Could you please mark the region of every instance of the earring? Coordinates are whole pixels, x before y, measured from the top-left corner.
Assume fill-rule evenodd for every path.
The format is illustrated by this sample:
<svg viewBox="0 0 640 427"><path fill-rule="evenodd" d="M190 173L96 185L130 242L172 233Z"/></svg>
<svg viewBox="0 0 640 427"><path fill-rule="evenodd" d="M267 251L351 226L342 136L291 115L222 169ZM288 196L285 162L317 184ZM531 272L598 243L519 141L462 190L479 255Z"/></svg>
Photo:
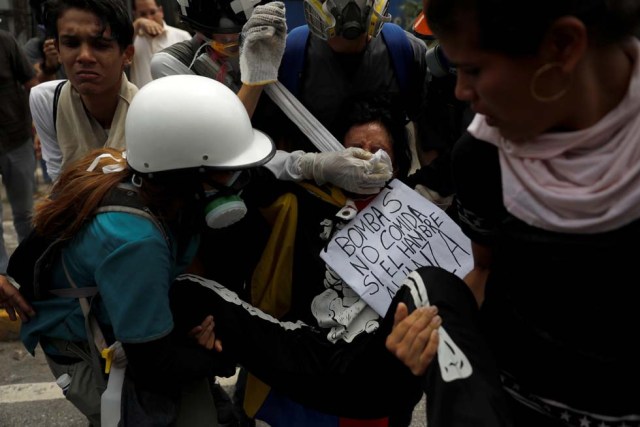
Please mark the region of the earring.
<svg viewBox="0 0 640 427"><path fill-rule="evenodd" d="M567 93L572 82L571 75L569 75L567 83L565 87L558 92L552 95L548 96L544 96L539 94L536 87L537 87L538 80L542 75L555 68L562 69L562 63L558 62L553 62L542 65L534 74L531 81L530 86L530 93L533 98L537 101L542 103L546 103L553 102L563 97Z"/></svg>

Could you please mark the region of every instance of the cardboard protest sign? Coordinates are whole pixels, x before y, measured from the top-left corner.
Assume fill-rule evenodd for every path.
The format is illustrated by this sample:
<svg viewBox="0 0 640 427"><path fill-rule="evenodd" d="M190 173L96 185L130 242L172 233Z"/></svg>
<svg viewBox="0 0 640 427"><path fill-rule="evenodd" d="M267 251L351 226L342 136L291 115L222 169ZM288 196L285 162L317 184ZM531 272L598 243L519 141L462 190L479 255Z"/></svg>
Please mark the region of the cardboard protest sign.
<svg viewBox="0 0 640 427"><path fill-rule="evenodd" d="M470 240L464 235L459 227L444 211L398 180L393 180L374 200L340 231L336 233L321 254L321 258L380 315L384 316L393 297L409 273L421 266L438 266L462 277L471 270L473 263Z"/></svg>

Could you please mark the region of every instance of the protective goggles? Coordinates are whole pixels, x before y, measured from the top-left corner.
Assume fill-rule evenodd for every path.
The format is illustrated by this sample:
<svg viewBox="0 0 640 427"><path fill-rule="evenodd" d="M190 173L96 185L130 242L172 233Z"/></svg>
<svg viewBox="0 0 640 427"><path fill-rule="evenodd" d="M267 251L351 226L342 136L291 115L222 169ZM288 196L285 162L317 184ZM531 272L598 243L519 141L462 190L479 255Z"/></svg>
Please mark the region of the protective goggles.
<svg viewBox="0 0 640 427"><path fill-rule="evenodd" d="M223 55L232 57L239 55L239 36L237 36L235 40L225 41L220 41L213 39L209 39L207 40L210 47L217 52Z"/></svg>
<svg viewBox="0 0 640 427"><path fill-rule="evenodd" d="M223 55L228 56L234 57L240 55L240 34L223 34L219 35L213 35L214 38L204 37L205 40L210 47L215 51Z"/></svg>

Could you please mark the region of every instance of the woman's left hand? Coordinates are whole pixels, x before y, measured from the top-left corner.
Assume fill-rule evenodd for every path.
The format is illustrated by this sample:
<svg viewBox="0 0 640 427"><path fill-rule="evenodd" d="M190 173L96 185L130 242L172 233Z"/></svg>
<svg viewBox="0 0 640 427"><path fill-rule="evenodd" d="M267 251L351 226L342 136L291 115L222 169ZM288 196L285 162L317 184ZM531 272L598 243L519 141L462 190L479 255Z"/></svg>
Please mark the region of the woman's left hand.
<svg viewBox="0 0 640 427"><path fill-rule="evenodd" d="M214 349L219 352L223 351L222 350L222 345L221 341L215 338L214 327L215 325L214 320L212 315L209 315L203 320L201 324L195 327L189 332L189 336L194 338L197 340L198 344L204 347L208 350Z"/></svg>

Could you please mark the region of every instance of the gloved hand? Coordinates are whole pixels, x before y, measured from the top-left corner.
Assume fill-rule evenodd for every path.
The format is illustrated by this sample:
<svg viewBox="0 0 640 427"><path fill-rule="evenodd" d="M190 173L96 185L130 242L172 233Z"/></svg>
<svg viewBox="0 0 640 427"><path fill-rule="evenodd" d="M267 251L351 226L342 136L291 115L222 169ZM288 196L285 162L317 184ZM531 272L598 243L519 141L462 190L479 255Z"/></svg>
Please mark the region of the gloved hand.
<svg viewBox="0 0 640 427"><path fill-rule="evenodd" d="M314 179L318 185L329 182L349 192L360 194L376 194L392 176L392 169L391 161L387 153L381 150L374 154L360 148L352 147L342 151L321 153L306 153L299 158L298 163L301 175L306 179Z"/></svg>
<svg viewBox="0 0 640 427"><path fill-rule="evenodd" d="M287 30L285 15L285 4L279 0L263 5L257 6L248 20L244 25L241 33L240 60L241 82L250 85L263 85L277 81L278 71L284 52Z"/></svg>

